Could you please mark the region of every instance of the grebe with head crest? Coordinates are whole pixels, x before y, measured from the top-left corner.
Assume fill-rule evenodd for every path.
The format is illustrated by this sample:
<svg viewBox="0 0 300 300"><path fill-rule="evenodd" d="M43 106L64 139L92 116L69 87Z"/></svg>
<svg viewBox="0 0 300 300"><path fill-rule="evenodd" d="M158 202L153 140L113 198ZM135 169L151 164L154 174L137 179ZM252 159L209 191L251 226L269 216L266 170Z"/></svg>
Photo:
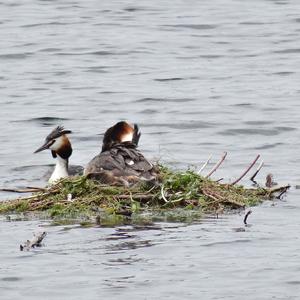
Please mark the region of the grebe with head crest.
<svg viewBox="0 0 300 300"><path fill-rule="evenodd" d="M84 174L89 177L97 179L98 178L105 183L119 183L127 185L130 183L137 182L141 180L151 181L157 179L157 170L144 156L137 148L141 134L137 125L137 124L132 125L124 121L122 121L117 123L106 131L104 135L101 153L94 157L88 164L84 170Z"/></svg>
<svg viewBox="0 0 300 300"><path fill-rule="evenodd" d="M137 125L131 125L124 121L117 123L106 131L104 135L101 153L96 156L89 162L84 170L84 174L89 178L95 179L107 184L115 184L130 185L141 180L150 181L157 179L157 170L143 155L137 148L141 134ZM36 153L50 148L53 158L57 159L54 171L49 180L50 185L54 183L58 180L72 175L80 174L82 169L79 165L70 172L69 163L69 159L72 153L72 148L71 143L67 136L71 131L58 126L47 136L43 145L33 153Z"/></svg>
<svg viewBox="0 0 300 300"><path fill-rule="evenodd" d="M67 136L67 134L73 133L69 130L65 130L64 127L58 126L47 136L43 145L34 152L35 153L48 149L50 149L53 157L57 159L56 163L55 168L49 180L50 185L51 184L62 178L69 177L69 158L72 153L72 148L71 143Z"/></svg>

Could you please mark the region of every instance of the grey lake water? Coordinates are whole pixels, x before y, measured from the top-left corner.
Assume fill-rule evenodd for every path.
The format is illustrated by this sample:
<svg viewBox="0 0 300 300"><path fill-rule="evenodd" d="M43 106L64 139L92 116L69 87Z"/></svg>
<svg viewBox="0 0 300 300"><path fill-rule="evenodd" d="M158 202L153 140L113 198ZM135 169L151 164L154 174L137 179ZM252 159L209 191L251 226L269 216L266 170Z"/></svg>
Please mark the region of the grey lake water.
<svg viewBox="0 0 300 300"><path fill-rule="evenodd" d="M278 183L293 186L281 201L269 202L254 208L244 233L235 230L243 225L243 213L200 219L192 224L160 222L147 227L127 225L114 228L69 226L49 226L50 220L9 222L2 216L0 222L0 299L260 299L300 299L300 191L296 187L300 182L300 43L300 0L200 0L125 1L59 0L54 1L20 0L5 0L0 2L0 187L41 186L47 184L45 175L53 161L49 152L33 154L53 127L60 125L72 130L73 153L70 164L85 165L100 149L102 133L119 119L138 123L142 131L140 148L149 159L160 160L175 168L200 168L211 154L212 160L204 175L226 150L229 154L224 164L212 177L227 182L235 180L259 153L266 164L256 179L263 185L266 174L272 173ZM43 229L48 232L44 247L28 252L19 252L19 244ZM0 200L17 196L9 193L0 193ZM249 185L249 175L241 183Z"/></svg>

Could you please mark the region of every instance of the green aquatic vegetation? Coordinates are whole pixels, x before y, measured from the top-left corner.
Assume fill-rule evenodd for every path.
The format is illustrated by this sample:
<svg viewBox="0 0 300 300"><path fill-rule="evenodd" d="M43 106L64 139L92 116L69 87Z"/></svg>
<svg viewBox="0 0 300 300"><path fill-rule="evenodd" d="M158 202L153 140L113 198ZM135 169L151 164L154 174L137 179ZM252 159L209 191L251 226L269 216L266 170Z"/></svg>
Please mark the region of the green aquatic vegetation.
<svg viewBox="0 0 300 300"><path fill-rule="evenodd" d="M71 220L83 224L98 223L104 226L111 226L128 222L142 223L157 220L188 221L204 213L221 213L225 210L229 210L256 205L267 199L272 199L276 193L284 191L288 187L268 188L246 188L240 185L223 184L201 176L191 170L183 171L174 171L160 165L159 181L155 183L147 183L143 182L130 187L105 185L82 176L63 179L56 184L34 193L30 196L7 201L0 202L0 213L17 213L42 212L53 219L56 224L64 224Z"/></svg>

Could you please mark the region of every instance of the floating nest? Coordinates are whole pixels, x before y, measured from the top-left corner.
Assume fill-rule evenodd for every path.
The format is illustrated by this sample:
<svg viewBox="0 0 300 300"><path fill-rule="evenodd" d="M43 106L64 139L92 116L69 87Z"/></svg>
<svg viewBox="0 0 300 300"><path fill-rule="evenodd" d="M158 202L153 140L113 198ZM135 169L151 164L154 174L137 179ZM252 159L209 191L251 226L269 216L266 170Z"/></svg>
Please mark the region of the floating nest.
<svg viewBox="0 0 300 300"><path fill-rule="evenodd" d="M17 213L29 214L34 212L38 212L54 219L70 219L93 220L101 224L121 222L143 217L147 219L151 215L153 221L153 216L167 216L176 220L184 220L189 216L210 213L219 214L225 211L234 210L256 205L266 200L273 199L285 193L290 186L277 186L270 188L256 187L248 188L235 184L223 184L202 176L191 170L183 172L171 170L159 165L159 183L140 183L131 187L105 185L82 176L63 179L56 184L45 188L31 188L32 195L28 197L22 197L12 200L0 202L0 213L4 214Z"/></svg>

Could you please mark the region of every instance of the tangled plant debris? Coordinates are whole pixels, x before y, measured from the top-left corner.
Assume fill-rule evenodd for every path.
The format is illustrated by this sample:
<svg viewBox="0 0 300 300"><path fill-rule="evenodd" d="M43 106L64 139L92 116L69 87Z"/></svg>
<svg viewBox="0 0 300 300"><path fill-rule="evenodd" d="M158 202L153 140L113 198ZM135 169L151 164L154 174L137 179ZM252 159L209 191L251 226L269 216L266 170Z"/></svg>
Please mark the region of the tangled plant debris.
<svg viewBox="0 0 300 300"><path fill-rule="evenodd" d="M37 234L34 234L34 236L32 240L28 240L23 244L24 245L20 244L20 251L24 251L24 250L28 251L33 248L37 247L41 247L42 244L41 244L43 240L47 234L46 232L41 232Z"/></svg>
<svg viewBox="0 0 300 300"><path fill-rule="evenodd" d="M143 221L164 216L169 220L183 221L195 214L212 213L219 214L227 210L243 208L256 205L267 199L271 199L287 191L290 186L277 186L268 188L258 187L246 188L236 184L241 178L230 184L226 184L214 181L207 176L202 176L197 172L190 170L183 172L175 171L163 166L159 166L159 183L152 184L143 182L131 187L105 185L82 176L64 179L49 187L39 189L30 186L31 196L0 202L0 213L22 213L43 212L47 217L51 216L54 220L79 219L82 224L91 222L103 225L113 225L117 223L123 223L129 220L133 222ZM249 167L243 174L248 172Z"/></svg>

